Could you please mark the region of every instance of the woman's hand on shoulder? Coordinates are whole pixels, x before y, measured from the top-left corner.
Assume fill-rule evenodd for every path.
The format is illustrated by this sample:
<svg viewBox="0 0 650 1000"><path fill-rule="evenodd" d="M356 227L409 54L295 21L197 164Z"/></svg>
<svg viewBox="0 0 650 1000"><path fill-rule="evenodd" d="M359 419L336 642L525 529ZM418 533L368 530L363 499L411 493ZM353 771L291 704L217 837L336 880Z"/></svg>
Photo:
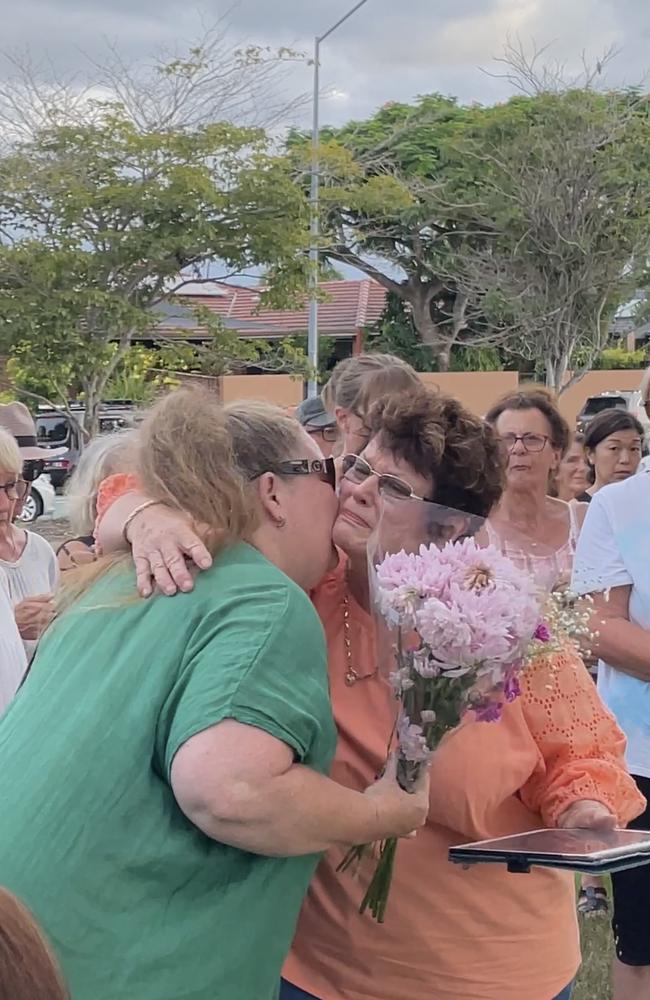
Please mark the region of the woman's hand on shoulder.
<svg viewBox="0 0 650 1000"><path fill-rule="evenodd" d="M193 589L193 578L188 564L192 563L201 570L207 570L212 564L212 558L200 536L200 529L189 516L160 504L156 504L140 512L128 525L128 541L131 546L136 570L137 586L141 596L148 597L152 594L154 585L164 594L171 597L179 591L188 592Z"/></svg>
<svg viewBox="0 0 650 1000"><path fill-rule="evenodd" d="M574 802L560 817L557 824L559 828L572 829L611 830L615 829L617 822L616 818L606 806L599 801L583 799Z"/></svg>

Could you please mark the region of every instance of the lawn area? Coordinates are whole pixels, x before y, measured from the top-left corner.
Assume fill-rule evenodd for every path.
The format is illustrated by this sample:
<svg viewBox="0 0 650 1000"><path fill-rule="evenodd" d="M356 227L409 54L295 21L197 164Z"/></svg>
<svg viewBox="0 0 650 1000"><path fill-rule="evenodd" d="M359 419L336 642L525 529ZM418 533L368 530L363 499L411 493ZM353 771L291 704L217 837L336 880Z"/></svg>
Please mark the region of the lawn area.
<svg viewBox="0 0 650 1000"><path fill-rule="evenodd" d="M611 1000L610 977L611 956L613 952L612 934L609 919L593 919L589 920L581 920L583 963L580 975L571 1000Z"/></svg>

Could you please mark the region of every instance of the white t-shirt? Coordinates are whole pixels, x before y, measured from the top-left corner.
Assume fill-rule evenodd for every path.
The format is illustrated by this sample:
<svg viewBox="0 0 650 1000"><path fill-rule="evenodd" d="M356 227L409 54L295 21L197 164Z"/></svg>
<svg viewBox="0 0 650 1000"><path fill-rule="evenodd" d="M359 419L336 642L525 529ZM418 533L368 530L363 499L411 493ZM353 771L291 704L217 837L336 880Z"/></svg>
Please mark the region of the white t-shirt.
<svg viewBox="0 0 650 1000"><path fill-rule="evenodd" d="M648 641L650 645L650 474L634 475L624 482L605 487L595 494L590 504L578 542L574 564L573 587L577 593L602 592L620 586L631 586L629 609L630 620L648 631ZM650 778L650 683L629 676L601 661L598 668L598 688L603 700L615 716L628 741L626 760L631 773Z"/></svg>
<svg viewBox="0 0 650 1000"><path fill-rule="evenodd" d="M13 607L4 589L0 586L0 717L18 690L27 667L27 656L15 622Z"/></svg>
<svg viewBox="0 0 650 1000"><path fill-rule="evenodd" d="M0 559L0 579L12 605L15 606L26 598L55 592L58 586L59 570L56 556L50 544L39 535L28 531L26 545L18 560L14 562ZM37 640L24 640L25 651L29 660L33 657L37 644Z"/></svg>

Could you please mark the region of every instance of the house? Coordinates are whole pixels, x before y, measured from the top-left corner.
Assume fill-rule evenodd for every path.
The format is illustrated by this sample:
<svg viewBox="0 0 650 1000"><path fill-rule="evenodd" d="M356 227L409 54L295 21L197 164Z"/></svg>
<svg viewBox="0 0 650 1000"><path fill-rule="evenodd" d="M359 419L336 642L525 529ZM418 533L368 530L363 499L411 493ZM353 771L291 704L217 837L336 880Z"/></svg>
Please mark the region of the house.
<svg viewBox="0 0 650 1000"><path fill-rule="evenodd" d="M625 340L627 349L633 351L646 346L650 340L650 319L640 320L638 315L640 307L647 301L647 294L640 290L631 301L620 308L614 318L611 332L613 337Z"/></svg>
<svg viewBox="0 0 650 1000"><path fill-rule="evenodd" d="M156 325L157 336L199 341L205 337L205 328L198 326L191 310L191 306L199 306L219 317L227 328L235 330L244 338L282 339L288 336L306 335L308 328L308 302L295 310L272 310L261 305L261 291L259 287L233 285L222 282L193 282L186 284L174 300L161 304L155 311L160 318ZM318 324L320 336L341 340L344 354L361 350L363 331L376 323L383 312L387 293L384 288L372 279L323 281L319 286L319 303Z"/></svg>

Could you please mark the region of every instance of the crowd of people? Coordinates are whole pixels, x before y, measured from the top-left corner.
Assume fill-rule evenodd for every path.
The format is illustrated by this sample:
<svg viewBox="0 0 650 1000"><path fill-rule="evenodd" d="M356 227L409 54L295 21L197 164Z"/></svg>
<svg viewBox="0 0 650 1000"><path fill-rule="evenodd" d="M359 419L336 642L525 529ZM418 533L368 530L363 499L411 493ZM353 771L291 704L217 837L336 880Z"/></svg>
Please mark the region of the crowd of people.
<svg viewBox="0 0 650 1000"><path fill-rule="evenodd" d="M73 534L56 555L39 537L14 525L16 511L42 458L21 403L0 407L0 565L1 571L0 761L0 886L0 965L14 948L16 975L35 976L7 996L83 1000L391 1000L568 1000L581 962L573 875L540 867L521 877L487 864L464 871L446 860L451 845L548 827L595 829L650 825L649 582L645 518L650 482L642 467L644 429L632 415L614 410L592 420L583 439L572 435L551 394L532 386L502 397L482 419L449 396L423 386L411 366L389 355L365 354L340 362L320 398L305 400L293 416L260 402L221 406L213 397L184 389L159 401L140 429L97 439L87 448L68 488ZM395 702L381 673L368 579L368 547L383 510L414 498L486 519L486 540L526 568L543 590L570 585L592 595L598 627L588 665L573 647L552 650L526 667L520 697L506 706L500 723L480 726L468 717L444 738L413 795L402 791L386 752L395 724ZM612 877L616 1000L650 997L650 868ZM350 846L401 837L388 913L380 927L358 909L373 866L338 870ZM586 882L581 892L595 911L604 887Z"/></svg>

